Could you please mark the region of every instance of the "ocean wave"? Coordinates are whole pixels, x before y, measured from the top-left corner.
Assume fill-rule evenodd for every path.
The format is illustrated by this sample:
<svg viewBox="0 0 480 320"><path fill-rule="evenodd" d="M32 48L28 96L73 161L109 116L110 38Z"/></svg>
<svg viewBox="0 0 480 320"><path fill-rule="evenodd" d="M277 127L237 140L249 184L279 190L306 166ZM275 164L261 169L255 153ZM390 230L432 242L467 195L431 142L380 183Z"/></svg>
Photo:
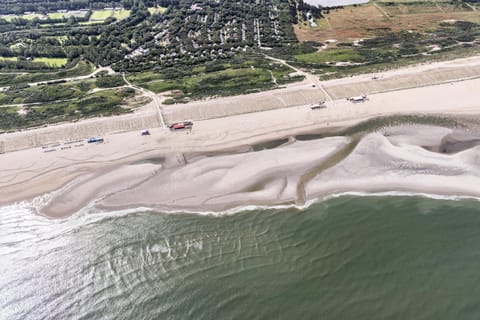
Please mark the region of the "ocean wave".
<svg viewBox="0 0 480 320"><path fill-rule="evenodd" d="M244 205L217 211L213 210L175 209L161 209L153 207L144 206L114 210L105 210L95 206L99 199L93 201L75 213L62 219L54 219L58 221L67 220L80 220L84 223L94 223L106 218L121 217L132 214L144 212L160 212L164 214L189 214L218 217L234 215L238 213L245 212L275 210L292 210L303 211L309 209L312 205L338 198L350 196L359 197L420 197L438 200L454 201L471 200L480 201L480 197L464 195L446 195L408 191L361 192L357 191L346 191L344 192L334 193L310 199L301 205L297 204L265 205ZM4 213L8 212L29 211L37 214L51 221L51 219L42 215L39 209L48 203L59 190L36 197L30 201L24 201L20 202L0 208L0 212Z"/></svg>
<svg viewBox="0 0 480 320"><path fill-rule="evenodd" d="M207 216L228 216L243 212L256 211L279 210L285 210L294 209L299 211L303 211L308 209L315 204L328 201L332 199L349 196L360 197L420 197L438 200L456 201L471 200L480 201L480 197L460 195L445 195L416 192L395 191L375 192L368 192L349 191L345 192L335 193L311 199L310 199L303 205L294 204L272 205L247 205L235 207L220 211L206 210L193 210L179 209L161 210L162 213L169 214L195 214ZM131 213L150 211L158 212L158 208L144 207L140 207L136 208L124 209L113 211L101 211L104 213L108 213L114 215L118 214L125 215Z"/></svg>
<svg viewBox="0 0 480 320"><path fill-rule="evenodd" d="M239 206L220 211L208 210L176 209L161 210L151 207L141 207L115 210L111 211L104 210L100 210L94 206L94 203L78 212L77 214L87 213L104 214L110 216L123 216L135 213L144 212L160 212L166 214L191 214L216 217L229 216L244 212L275 210L288 210L293 209L299 211L305 211L315 204L325 202L337 198L350 196L359 197L420 197L438 200L454 201L471 200L480 201L480 197L461 195L445 195L416 192L395 191L375 192L368 192L349 191L345 192L335 193L307 200L303 205L294 204L270 205L247 205Z"/></svg>

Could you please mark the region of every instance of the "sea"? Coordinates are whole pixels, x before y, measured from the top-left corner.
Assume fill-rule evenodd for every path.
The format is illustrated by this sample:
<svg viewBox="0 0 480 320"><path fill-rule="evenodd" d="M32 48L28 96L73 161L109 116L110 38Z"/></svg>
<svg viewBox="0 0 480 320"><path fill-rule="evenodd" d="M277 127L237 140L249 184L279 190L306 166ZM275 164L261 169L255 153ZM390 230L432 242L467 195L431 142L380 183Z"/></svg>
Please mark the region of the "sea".
<svg viewBox="0 0 480 320"><path fill-rule="evenodd" d="M361 195L347 194L320 200L306 207L247 208L223 213L162 213L143 208L112 212L102 212L92 206L68 218L51 220L36 214L33 203L23 203L0 208L0 319L277 319L436 319L480 319L480 202L474 199L444 198L413 195Z"/></svg>

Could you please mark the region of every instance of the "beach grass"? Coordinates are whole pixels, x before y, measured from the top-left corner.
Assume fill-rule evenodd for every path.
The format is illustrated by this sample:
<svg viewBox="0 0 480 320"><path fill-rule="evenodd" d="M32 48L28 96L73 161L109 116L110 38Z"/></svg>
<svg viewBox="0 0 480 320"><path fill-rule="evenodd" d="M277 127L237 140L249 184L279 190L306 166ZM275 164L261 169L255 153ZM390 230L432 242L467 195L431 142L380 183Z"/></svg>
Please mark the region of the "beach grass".
<svg viewBox="0 0 480 320"><path fill-rule="evenodd" d="M80 76L90 74L93 70L93 65L85 61L81 60L71 67L67 68L60 68L49 71L36 72L32 72L28 73L22 71L21 73L11 74L5 73L0 75L0 86L4 86L17 84L44 81L48 81L70 77Z"/></svg>
<svg viewBox="0 0 480 320"><path fill-rule="evenodd" d="M8 130L24 128L69 120L77 120L81 118L100 116L110 116L130 112L129 108L122 107L125 98L132 97L136 94L133 89L125 88L120 89L113 89L105 90L90 94L78 92L75 89L72 95L75 99L71 101L67 100L54 101L48 100L44 103L38 106L33 106L26 116L22 116L12 111L17 111L19 108L0 108L0 130ZM12 102L15 103L25 103L20 97ZM59 91L55 90L54 94L59 94Z"/></svg>
<svg viewBox="0 0 480 320"><path fill-rule="evenodd" d="M221 96L241 94L260 89L267 89L273 86L271 73L267 70L262 68L240 68L236 69L229 69L208 73L200 73L184 78L171 80L163 79L161 74L157 74L149 72L128 76L129 80L139 85L157 93L173 90L181 90L185 95L195 99L203 97L217 95Z"/></svg>

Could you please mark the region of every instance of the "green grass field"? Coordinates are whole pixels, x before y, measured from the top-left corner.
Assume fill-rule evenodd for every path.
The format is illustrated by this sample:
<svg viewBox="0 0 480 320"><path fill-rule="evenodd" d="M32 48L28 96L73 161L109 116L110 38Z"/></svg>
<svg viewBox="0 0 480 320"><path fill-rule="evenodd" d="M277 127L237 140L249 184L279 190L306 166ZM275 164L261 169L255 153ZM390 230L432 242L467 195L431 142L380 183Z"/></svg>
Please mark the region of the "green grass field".
<svg viewBox="0 0 480 320"><path fill-rule="evenodd" d="M59 68L65 66L67 63L67 58L45 58L41 57L43 58L36 58L32 61L35 62L40 62L52 67L56 67Z"/></svg>
<svg viewBox="0 0 480 320"><path fill-rule="evenodd" d="M84 17L88 13L86 12L74 11L70 11L68 12L63 13L57 12L52 12L47 14L47 18L54 20L62 20L63 18L67 18L71 15L73 15L79 17ZM31 13L33 14L13 15L1 15L0 18L4 19L8 21L11 21L17 18L19 18L27 20L32 20L36 18L42 20L43 15L38 13Z"/></svg>
<svg viewBox="0 0 480 320"><path fill-rule="evenodd" d="M79 18L84 17L88 14L87 13L86 11L68 11L64 13L58 12L52 12L47 14L47 16L49 19L58 20L72 16Z"/></svg>
<svg viewBox="0 0 480 320"><path fill-rule="evenodd" d="M131 11L130 10L120 9L116 9L114 10L95 10L93 11L89 21L81 23L82 24L94 24L99 22L103 22L105 20L110 17L116 18L117 20L121 20L126 18L130 16Z"/></svg>
<svg viewBox="0 0 480 320"><path fill-rule="evenodd" d="M126 18L130 16L130 10L121 9L121 10L116 9L114 12L112 17L116 18L117 20L121 20Z"/></svg>
<svg viewBox="0 0 480 320"><path fill-rule="evenodd" d="M42 15L34 13L32 14L25 15L27 14L19 15L4 15L0 16L3 20L4 19L8 21L11 21L17 18L19 18L27 20L32 20L36 18L40 18Z"/></svg>
<svg viewBox="0 0 480 320"><path fill-rule="evenodd" d="M16 57L0 57L0 60L11 61L16 61L19 59Z"/></svg>
<svg viewBox="0 0 480 320"><path fill-rule="evenodd" d="M67 16L67 13L61 13L55 12L53 13L49 13L48 12L47 17L54 20L60 20Z"/></svg>
<svg viewBox="0 0 480 320"><path fill-rule="evenodd" d="M157 14L161 14L165 12L168 9L164 7L149 7L148 10L151 15Z"/></svg>
<svg viewBox="0 0 480 320"><path fill-rule="evenodd" d="M33 62L36 62L43 63L51 67L59 68L64 67L67 63L68 62L67 58L46 58L43 57L39 58L34 58ZM18 61L18 57L0 57L0 60L13 61Z"/></svg>
<svg viewBox="0 0 480 320"><path fill-rule="evenodd" d="M101 24L105 21L104 20L100 20L96 21L88 20L90 21L79 22L79 25L90 25Z"/></svg>
<svg viewBox="0 0 480 320"><path fill-rule="evenodd" d="M9 22L10 22L16 18L18 18L18 16L8 15L1 15L0 18L5 20Z"/></svg>
<svg viewBox="0 0 480 320"><path fill-rule="evenodd" d="M112 16L113 12L113 10L94 10L91 15L90 20L104 20Z"/></svg>
<svg viewBox="0 0 480 320"><path fill-rule="evenodd" d="M311 53L296 55L295 57L297 61L307 63L316 64L320 64L330 62L360 62L364 59L361 55L352 49L335 49L331 50Z"/></svg>

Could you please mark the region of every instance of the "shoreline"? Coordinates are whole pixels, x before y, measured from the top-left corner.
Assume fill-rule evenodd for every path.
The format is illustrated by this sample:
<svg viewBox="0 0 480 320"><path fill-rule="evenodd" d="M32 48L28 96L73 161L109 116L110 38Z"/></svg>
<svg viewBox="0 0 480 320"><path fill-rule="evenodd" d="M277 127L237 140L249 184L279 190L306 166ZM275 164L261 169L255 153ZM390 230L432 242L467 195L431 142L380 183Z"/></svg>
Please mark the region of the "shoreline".
<svg viewBox="0 0 480 320"><path fill-rule="evenodd" d="M0 188L0 206L24 200L28 200L64 187L79 177L89 175L98 176L115 168L123 168L132 172L130 180L135 180L150 169L136 171L128 167L135 163L166 158L166 163L158 164L154 169L161 173L167 170L177 171L192 162L197 163L203 159L224 154L242 154L250 146L298 135L318 134L318 132L338 132L367 120L380 117L403 116L433 116L440 115L447 118L463 117L480 124L480 91L480 79L473 79L369 95L367 102L355 104L344 99L327 102L327 109L313 110L307 105L234 115L226 117L195 121L193 131L174 132L166 131L159 128L149 129L152 136L142 137L139 131L105 133L105 144L87 144L85 141L81 147L70 147L64 142L60 142L53 153L39 147L0 154ZM255 203L264 204L268 197L267 192L256 199L239 198L229 204ZM266 185L268 190L281 190L282 184L277 181ZM104 188L99 181L92 184L93 195ZM73 213L57 211L54 216L67 216ZM91 200L91 194L82 201L80 207ZM44 130L40 129L34 132L39 137ZM298 161L309 161L308 154ZM289 202L293 199L291 189L290 194ZM307 194L306 199L312 198L312 194ZM293 143L293 149L299 143Z"/></svg>

